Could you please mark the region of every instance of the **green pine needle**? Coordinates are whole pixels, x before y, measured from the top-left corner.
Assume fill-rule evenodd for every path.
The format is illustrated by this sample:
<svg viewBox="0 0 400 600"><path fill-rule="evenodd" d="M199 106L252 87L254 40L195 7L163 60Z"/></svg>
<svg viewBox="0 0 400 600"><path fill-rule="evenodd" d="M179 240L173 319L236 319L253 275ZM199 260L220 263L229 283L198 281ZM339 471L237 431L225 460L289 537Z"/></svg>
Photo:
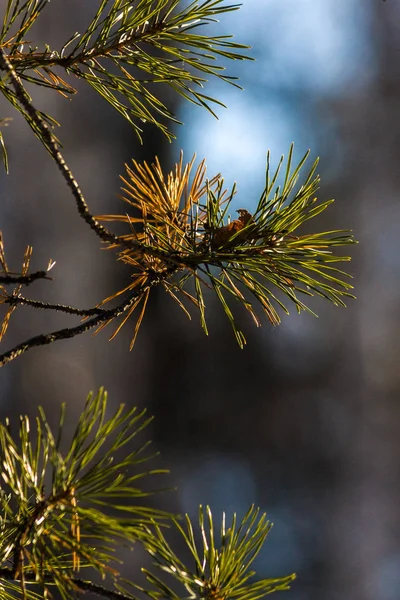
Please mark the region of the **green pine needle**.
<svg viewBox="0 0 400 600"><path fill-rule="evenodd" d="M309 153L293 168L293 144L285 165L283 156L276 170L271 173L268 155L265 187L253 214L239 208L239 218L230 220L229 214L236 191L235 185L228 195L220 175L205 181L205 161L201 161L190 183L190 175L194 160L184 166L182 156L174 171L165 176L158 161L151 165L134 163L134 168L127 167L127 178L123 178L124 200L143 216L133 218L126 214L97 216L98 220L126 222L131 232L123 236L124 243L132 243L132 248L123 247L117 258L132 268L131 283L105 300L103 304L125 292L138 289L141 284L147 295L154 273L165 273L167 283L164 287L189 316L184 303L188 298L198 309L202 328L207 335L206 310L206 291L213 290L231 324L237 343L242 347L247 343L232 309L232 301L244 307L258 327L262 323L256 311L258 306L274 326L281 322L280 311L288 314L291 303L298 312L304 311L315 314L306 303L306 298L318 295L338 306L345 306L346 298L354 298L348 274L336 264L349 261L351 257L336 255L336 248L355 243L351 232L344 230L332 230L319 233L302 233L303 225L329 208L333 201L319 202L316 195L320 181L316 171L318 160L314 162L302 182L300 177ZM282 183L277 184L283 170Z"/></svg>
<svg viewBox="0 0 400 600"><path fill-rule="evenodd" d="M204 27L213 22L221 15L238 9L240 5L226 5L223 0L196 0L188 5L180 0L140 0L136 3L125 0L103 0L83 33L73 32L60 49L50 49L47 45L43 51L34 46L26 46L27 32L40 15L47 2L10 0L5 11L0 41L8 50L8 58L15 71L22 80L56 90L65 96L76 93L76 89L60 76L60 69L64 70L66 76L72 75L85 81L131 124L141 140L143 122L157 126L169 139L174 138L167 121L178 122L174 115L159 98L160 84L168 85L182 97L206 109L216 117L213 104L224 106L220 101L205 94L201 90L210 77L216 77L237 87L236 78L225 74L224 60L249 60L245 52L249 47L232 40L232 35L208 35ZM7 84L3 82L0 89L12 102ZM13 101L14 106L27 118L23 110ZM40 132L34 131L42 139Z"/></svg>
<svg viewBox="0 0 400 600"><path fill-rule="evenodd" d="M286 577L258 580L254 580L255 572L249 568L265 543L271 525L265 516L252 506L240 522L234 514L231 525L227 528L224 513L219 530L216 530L210 508L199 507L198 534L187 514L183 525L175 519L174 523L189 552L190 560L184 564L175 553L160 528L156 526L151 530L152 534L145 543L147 549L154 558L154 568L158 569L159 575L152 570L144 569L147 580L151 585L150 589L134 586L154 600L178 600L184 597L196 600L226 600L237 598L249 600L257 600L275 591L288 590L295 577L294 573ZM171 587L165 580L165 573L170 577ZM176 587L173 582L182 589L175 592Z"/></svg>
<svg viewBox="0 0 400 600"><path fill-rule="evenodd" d="M0 424L1 471L0 508L0 585L2 585L1 569L12 565L13 580L31 581L33 576L44 585L56 585L66 598L73 587L72 577L79 571L94 569L103 577L115 575L115 548L122 543L128 545L144 540L147 536L144 526L155 522L164 523L172 515L141 504L143 498L151 493L140 488L140 480L166 471L158 470L141 470L141 463L150 458L144 454L148 444L137 443L136 438L151 420L135 408L126 411L122 404L112 417L107 416L107 394L101 389L97 395L90 394L76 428L70 446L65 451L61 433L64 426L64 406L61 411L59 434L54 436L42 409L33 429L27 417L21 417L18 436L13 436L9 424Z"/></svg>

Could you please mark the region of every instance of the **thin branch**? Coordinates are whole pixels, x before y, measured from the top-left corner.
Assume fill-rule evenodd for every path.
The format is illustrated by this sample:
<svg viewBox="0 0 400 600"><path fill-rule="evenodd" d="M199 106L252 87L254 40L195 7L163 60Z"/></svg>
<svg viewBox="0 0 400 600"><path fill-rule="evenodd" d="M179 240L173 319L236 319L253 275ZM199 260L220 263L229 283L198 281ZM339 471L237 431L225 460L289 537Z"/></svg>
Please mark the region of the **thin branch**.
<svg viewBox="0 0 400 600"><path fill-rule="evenodd" d="M75 327L61 329L47 334L41 334L30 339L16 346L12 349L0 355L0 368L17 358L30 349L36 347L50 344L59 340L71 338L86 332L100 324L113 319L121 315L131 308L138 298L149 289L165 280L173 274L173 269L157 274L154 274L152 279L146 283L143 287L137 289L123 302L113 309L106 310L83 323Z"/></svg>
<svg viewBox="0 0 400 600"><path fill-rule="evenodd" d="M103 241L112 243L118 246L123 246L127 248L139 250L156 257L166 259L168 262L177 266L184 266L185 260L181 261L181 257L179 253L169 253L158 248L143 244L131 238L127 239L123 236L118 236L114 234L101 225L93 216L90 212L87 204L76 180L62 155L58 149L58 142L51 132L50 128L38 111L34 107L17 74L3 48L0 47L0 70L6 70L10 77L18 100L29 116L40 134L42 143L43 143L56 163L61 173L72 193L75 199L79 214L90 227Z"/></svg>
<svg viewBox="0 0 400 600"><path fill-rule="evenodd" d="M117 591L109 589L101 585L97 584L79 578L71 577L71 583L77 590L77 591L82 593L91 592L99 596L113 600L132 600L133 596L127 595ZM12 569L3 566L0 570L0 578L9 581L15 580ZM25 582L37 582L37 574L27 571L29 572L24 572L24 576ZM55 583L51 578L45 579L44 583Z"/></svg>
<svg viewBox="0 0 400 600"><path fill-rule="evenodd" d="M123 243L118 237L110 232L99 223L91 214L77 182L58 148L58 144L49 127L40 114L34 107L17 74L6 54L3 48L0 47L0 69L8 72L18 100L32 120L40 133L47 149L55 161L60 171L72 193L75 199L79 214L91 228L102 240L119 244Z"/></svg>
<svg viewBox="0 0 400 600"><path fill-rule="evenodd" d="M11 296L4 300L4 304L15 305L24 305L39 309L48 310L53 310L79 316L94 316L103 314L106 310L95 307L88 309L78 309L71 306L59 304L52 304L30 299L20 296L13 297Z"/></svg>
<svg viewBox="0 0 400 600"><path fill-rule="evenodd" d="M95 594L111 600L132 600L133 596L127 595L124 594L115 590L111 590L100 585L92 583L92 582L76 578L72 578L72 582L78 587L79 591L86 592L91 592Z"/></svg>
<svg viewBox="0 0 400 600"><path fill-rule="evenodd" d="M56 163L61 173L72 193L76 203L79 214L90 227L103 241L112 243L118 246L123 246L127 248L140 250L156 257L166 259L172 264L179 264L180 257L172 255L155 247L148 246L133 239L126 239L122 236L118 236L109 231L98 222L90 212L87 204L76 180L62 155L58 149L58 144L49 127L40 114L34 107L17 74L6 54L3 48L0 47L0 70L4 70L8 72L12 82L18 100L32 120L41 136L41 140Z"/></svg>
<svg viewBox="0 0 400 600"><path fill-rule="evenodd" d="M51 278L47 275L47 271L39 271L26 275L9 275L11 274L4 275L0 275L0 284L12 285L15 284L22 284L26 286L39 279L46 279L51 280Z"/></svg>
<svg viewBox="0 0 400 600"><path fill-rule="evenodd" d="M78 326L70 328L66 328L46 334L41 334L30 339L16 346L11 350L0 355L0 367L2 367L32 348L40 346L47 345L59 340L72 338L94 328L102 322L118 317L131 307L133 303L138 299L135 293L114 309L106 310L101 314L94 317Z"/></svg>

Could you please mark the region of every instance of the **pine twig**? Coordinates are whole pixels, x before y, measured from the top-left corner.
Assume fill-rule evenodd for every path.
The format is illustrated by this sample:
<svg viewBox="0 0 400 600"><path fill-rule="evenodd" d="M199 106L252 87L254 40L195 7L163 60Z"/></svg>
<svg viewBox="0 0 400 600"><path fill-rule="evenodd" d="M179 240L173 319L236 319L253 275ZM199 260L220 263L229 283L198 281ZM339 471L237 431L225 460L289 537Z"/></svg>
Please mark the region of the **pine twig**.
<svg viewBox="0 0 400 600"><path fill-rule="evenodd" d="M87 316L85 317L100 315L104 313L104 309L93 307L89 309L79 309L71 306L59 304L53 304L30 299L20 296L13 297L11 296L4 300L4 304L15 305L24 305L43 310L53 310L79 316Z"/></svg>
<svg viewBox="0 0 400 600"><path fill-rule="evenodd" d="M113 309L105 310L102 314L98 315L76 327L66 328L46 334L40 334L16 346L11 350L0 355L0 367L2 367L32 348L50 344L56 341L64 339L69 339L85 332L108 320L118 317L130 308L137 299L137 294L133 294L121 304Z"/></svg>
<svg viewBox="0 0 400 600"><path fill-rule="evenodd" d="M240 5L228 5L222 0L201 0L182 4L179 0L138 0L134 3L118 0L104 0L83 33L75 32L65 43L60 50L52 50L47 44L43 52L32 46L26 52L20 42L26 38L26 33L7 43L4 32L0 42L5 42L10 49L9 60L22 80L56 90L63 96L74 94L78 91L59 74L61 68L67 75L84 80L130 123L141 141L143 130L141 123L151 123L160 129L171 141L175 136L164 121L180 122L174 114L158 96L159 84L168 85L185 99L205 108L216 117L212 104L224 106L222 102L199 91L211 76L240 88L236 77L225 74L225 68L219 59L242 60L253 60L244 53L249 47L231 40L233 36L196 33L206 25L217 20L218 16L238 9Z"/></svg>
<svg viewBox="0 0 400 600"><path fill-rule="evenodd" d="M131 239L127 240L112 233L99 223L90 212L88 206L76 180L58 148L58 144L49 127L40 114L34 107L17 74L6 54L3 48L0 47L0 70L4 70L9 73L17 98L34 123L37 129L35 133L39 132L43 143L56 163L63 177L74 196L79 214L102 241L113 243L118 246L123 246L127 248L141 250L156 257L169 259L171 263L178 262L174 256L170 256L161 250L147 246Z"/></svg>
<svg viewBox="0 0 400 600"><path fill-rule="evenodd" d="M16 346L11 350L0 355L0 367L2 367L20 356L33 347L47 345L61 339L67 339L80 334L96 326L102 319L98 317L82 325L74 328L67 328L55 331L48 334L41 334L30 339Z"/></svg>
<svg viewBox="0 0 400 600"><path fill-rule="evenodd" d="M11 79L18 100L32 120L36 128L35 134L40 133L39 137L52 157L55 161L63 177L71 191L74 197L79 214L101 240L128 248L146 251L147 253L160 258L169 258L167 254L156 248L152 248L131 239L127 240L112 233L99 223L90 212L87 203L71 170L60 152L58 148L58 143L51 131L48 125L37 110L33 105L17 74L3 48L0 47L0 70L7 71ZM172 263L175 257L170 257Z"/></svg>
<svg viewBox="0 0 400 600"><path fill-rule="evenodd" d="M78 593L84 593L91 592L97 595L110 600L132 600L132 596L124 594L115 590L109 589L101 585L83 579L72 577L71 582ZM14 578L13 570L7 567L2 567L0 570L0 580L2 579L13 582ZM37 582L37 575L33 572L24 572L24 578L26 583L33 582ZM51 580L43 582L48 584Z"/></svg>
<svg viewBox="0 0 400 600"><path fill-rule="evenodd" d="M32 120L40 134L45 145L50 154L55 161L61 173L72 193L75 199L79 214L91 228L103 241L112 242L120 244L121 240L101 225L91 214L83 195L75 178L58 148L58 144L49 127L40 114L34 107L17 74L6 54L3 48L0 47L0 69L8 73L15 91L18 100Z"/></svg>
<svg viewBox="0 0 400 600"><path fill-rule="evenodd" d="M48 276L46 271L41 270L30 274L24 275L14 275L8 274L4 275L0 275L0 284L11 285L16 284L20 284L28 286L33 282L39 279L45 279L52 280Z"/></svg>
<svg viewBox="0 0 400 600"><path fill-rule="evenodd" d="M91 592L97 595L110 600L132 600L132 596L127 595L122 593L115 590L111 590L101 585L77 578L72 578L73 584L77 587L79 592Z"/></svg>
<svg viewBox="0 0 400 600"><path fill-rule="evenodd" d="M106 322L118 317L130 309L141 295L154 286L159 284L171 276L172 270L167 270L159 274L154 274L152 279L147 281L144 286L133 291L131 295L115 308L103 311L102 313L98 314L87 321L75 327L61 329L47 334L40 334L27 340L16 346L12 349L0 355L0 368L17 358L32 348L50 344L59 340L72 338L94 328L98 325Z"/></svg>

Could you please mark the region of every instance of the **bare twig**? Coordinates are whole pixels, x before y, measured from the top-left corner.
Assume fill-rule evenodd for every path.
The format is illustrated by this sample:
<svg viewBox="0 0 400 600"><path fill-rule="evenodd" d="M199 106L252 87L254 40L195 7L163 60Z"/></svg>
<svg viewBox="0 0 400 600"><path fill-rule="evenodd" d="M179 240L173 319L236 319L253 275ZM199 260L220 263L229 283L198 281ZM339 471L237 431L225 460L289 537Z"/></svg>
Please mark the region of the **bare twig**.
<svg viewBox="0 0 400 600"><path fill-rule="evenodd" d="M17 284L22 284L26 286L39 279L46 279L51 280L51 278L47 275L47 271L39 271L26 275L14 275L8 274L4 275L0 275L0 284L10 285Z"/></svg>
<svg viewBox="0 0 400 600"><path fill-rule="evenodd" d="M166 270L161 273L155 273L152 278L147 281L145 285L133 291L131 295L116 307L112 309L104 310L90 319L75 327L61 329L47 334L40 334L16 346L12 349L0 355L0 367L2 367L20 356L32 348L50 344L59 340L71 338L84 333L100 324L113 319L123 314L137 301L138 297L142 295L151 288L161 283L165 280L170 277L175 270L171 268L170 270Z"/></svg>
<svg viewBox="0 0 400 600"><path fill-rule="evenodd" d="M79 578L71 577L71 583L75 588L76 591L82 593L91 592L97 595L110 600L132 600L134 596L126 595L115 590L109 589L101 585L97 584ZM0 579L11 581L15 580L12 569L3 566L0 570ZM24 578L26 583L33 582L37 582L37 576L34 572L24 571ZM45 579L45 583L55 583L49 576L49 579Z"/></svg>
<svg viewBox="0 0 400 600"><path fill-rule="evenodd" d="M77 578L73 578L72 581L78 587L78 591L85 592L91 592L99 596L106 598L110 600L131 600L135 597L128 595L124 594L115 590L111 590L101 585L95 584L89 581L82 580Z"/></svg>
<svg viewBox="0 0 400 600"><path fill-rule="evenodd" d="M89 309L79 309L71 306L59 304L52 304L40 301L30 299L20 296L15 297L11 296L4 300L4 304L15 305L24 305L39 309L48 310L53 310L79 316L95 316L105 313L104 309L93 307Z"/></svg>
<svg viewBox="0 0 400 600"><path fill-rule="evenodd" d="M136 300L139 294L135 293L114 309L106 310L101 314L97 315L91 319L75 327L61 329L47 334L41 334L30 339L16 346L11 350L0 355L0 368L13 360L17 358L27 351L34 347L47 345L59 340L72 338L93 328L105 321L118 317L131 307Z"/></svg>
<svg viewBox="0 0 400 600"><path fill-rule="evenodd" d="M137 249L157 257L166 259L172 264L179 264L179 256L169 255L165 251L141 243L133 239L126 240L123 236L117 236L108 230L98 222L90 212L87 204L76 180L58 148L58 143L56 139L53 135L48 125L42 117L40 113L33 105L8 57L3 48L0 47L0 70L4 70L8 72L14 88L18 100L32 120L40 134L42 138L42 141L52 157L55 161L62 175L73 195L76 203L79 214L95 233L100 238L104 241L120 246Z"/></svg>
<svg viewBox="0 0 400 600"><path fill-rule="evenodd" d="M79 186L70 169L66 163L58 148L58 144L49 127L38 111L34 107L17 74L6 54L3 48L0 47L0 69L4 70L8 73L15 91L18 100L34 123L41 135L46 147L53 158L72 193L75 199L79 214L97 235L104 241L111 242L119 244L123 243L121 239L104 228L91 214ZM132 248L132 243L128 245Z"/></svg>

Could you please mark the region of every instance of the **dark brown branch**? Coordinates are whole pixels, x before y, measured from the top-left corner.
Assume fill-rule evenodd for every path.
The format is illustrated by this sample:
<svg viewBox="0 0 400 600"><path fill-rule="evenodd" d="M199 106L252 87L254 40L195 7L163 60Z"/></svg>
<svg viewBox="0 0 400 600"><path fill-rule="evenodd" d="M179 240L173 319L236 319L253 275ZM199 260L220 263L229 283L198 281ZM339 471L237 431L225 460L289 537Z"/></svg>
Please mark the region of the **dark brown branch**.
<svg viewBox="0 0 400 600"><path fill-rule="evenodd" d="M16 346L11 350L0 355L0 368L17 358L30 349L36 347L50 344L59 340L72 338L85 332L105 322L113 319L121 315L129 309L139 297L149 289L165 280L176 270L172 268L161 273L155 273L152 278L142 287L136 290L125 300L115 308L106 310L81 324L75 327L61 329L47 334L41 334L30 339Z"/></svg>
<svg viewBox="0 0 400 600"><path fill-rule="evenodd" d="M30 99L3 48L0 47L0 68L8 73L15 91L18 100L37 128L41 135L46 147L56 163L61 173L73 195L80 215L96 234L104 241L125 245L118 236L114 235L101 225L91 214L77 182L59 150L57 141L51 132L49 126L34 107ZM132 243L128 246L132 247Z"/></svg>
<svg viewBox="0 0 400 600"><path fill-rule="evenodd" d="M90 212L81 190L69 167L58 149L58 143L47 124L40 114L34 107L17 74L3 48L0 47L0 70L7 71L11 79L18 100L34 123L42 137L42 141L52 157L55 161L63 177L71 191L74 197L79 214L95 233L99 237L104 241L128 248L132 248L143 251L156 257L167 259L173 264L177 264L178 260L173 255L169 256L166 252L154 247L148 246L132 239L127 240L122 236L118 236L109 231L96 220Z"/></svg>
<svg viewBox="0 0 400 600"><path fill-rule="evenodd" d="M26 285L26 286L39 279L45 279L52 280L48 276L46 271L38 271L24 276L22 275L12 275L8 274L4 275L0 275L0 283L5 285L20 284Z"/></svg>
<svg viewBox="0 0 400 600"><path fill-rule="evenodd" d="M79 316L94 316L104 314L104 309L95 307L88 309L78 309L67 305L57 304L52 304L34 300L19 296L15 297L11 296L4 300L4 304L15 305L24 305L43 310L53 310Z"/></svg>
<svg viewBox="0 0 400 600"><path fill-rule="evenodd" d="M73 578L72 581L78 588L79 591L86 592L91 592L95 594L111 600L132 600L133 596L127 595L124 594L115 590L111 590L101 585L92 583L92 582L76 578Z"/></svg>
<svg viewBox="0 0 400 600"><path fill-rule="evenodd" d="M89 320L75 327L58 330L47 334L41 334L30 339L16 346L11 350L0 355L0 367L2 367L32 348L40 346L47 345L59 340L72 338L85 332L108 320L118 317L131 307L136 300L139 294L135 293L114 309L106 310L101 314L96 316ZM144 288L141 292L145 291Z"/></svg>
<svg viewBox="0 0 400 600"><path fill-rule="evenodd" d="M127 595L124 594L115 590L109 589L101 585L90 582L79 578L71 577L71 587L74 586L75 590L82 593L91 592L97 595L110 600L132 600L133 596ZM11 581L15 581L12 569L3 566L0 570L0 579ZM24 571L24 579L26 583L33 582L37 583L37 576L34 572ZM54 583L54 580L46 577L44 583Z"/></svg>
<svg viewBox="0 0 400 600"><path fill-rule="evenodd" d="M180 259L179 255L170 255L166 252L155 247L152 247L132 239L127 240L122 236L118 236L109 231L96 220L90 212L81 190L69 167L58 149L58 142L51 132L50 128L38 111L34 107L17 74L3 48L0 47L0 70L7 71L11 79L18 100L35 125L41 136L41 140L56 163L62 175L73 195L76 203L79 214L95 233L102 240L116 245L143 251L156 257L165 259L172 264L179 265Z"/></svg>

